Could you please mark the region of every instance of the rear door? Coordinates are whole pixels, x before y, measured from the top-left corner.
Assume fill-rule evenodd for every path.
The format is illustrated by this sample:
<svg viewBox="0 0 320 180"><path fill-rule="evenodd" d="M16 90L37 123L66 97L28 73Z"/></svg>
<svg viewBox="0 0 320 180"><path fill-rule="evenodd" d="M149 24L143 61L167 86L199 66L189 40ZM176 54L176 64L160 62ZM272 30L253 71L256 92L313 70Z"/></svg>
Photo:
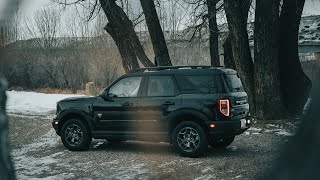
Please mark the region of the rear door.
<svg viewBox="0 0 320 180"><path fill-rule="evenodd" d="M175 110L180 106L181 102L181 97L178 90L175 80L172 75L156 75L154 76L150 76L146 79L146 83L144 87L145 87L142 93L142 97L138 100L139 108L139 120L136 127L138 131L147 133L151 134L155 133L156 134L166 134L168 130L168 126L167 117L169 113Z"/></svg>
<svg viewBox="0 0 320 180"><path fill-rule="evenodd" d="M216 116L218 108L217 109L218 103L218 99L221 98L224 91L222 80L222 74L202 74L196 73L198 74L186 74L176 75L177 80L180 90L182 94L182 103L185 108L190 108L206 114L208 118L213 120L218 118Z"/></svg>

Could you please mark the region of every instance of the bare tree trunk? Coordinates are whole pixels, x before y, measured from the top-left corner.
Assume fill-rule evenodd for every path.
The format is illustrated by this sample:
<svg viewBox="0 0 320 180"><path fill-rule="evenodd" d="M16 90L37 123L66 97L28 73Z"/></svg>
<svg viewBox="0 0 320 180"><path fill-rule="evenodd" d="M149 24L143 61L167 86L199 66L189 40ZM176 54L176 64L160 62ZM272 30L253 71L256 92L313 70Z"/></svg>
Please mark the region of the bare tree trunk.
<svg viewBox="0 0 320 180"><path fill-rule="evenodd" d="M232 45L230 35L230 33L229 33L223 45L224 51L224 66L228 68L234 69L236 70L235 62L234 61L233 56Z"/></svg>
<svg viewBox="0 0 320 180"><path fill-rule="evenodd" d="M15 177L14 168L11 160L9 144L8 139L8 121L7 116L5 111L6 109L6 96L5 92L7 88L7 82L3 79L1 75L0 76L0 175L2 179L15 179Z"/></svg>
<svg viewBox="0 0 320 180"><path fill-rule="evenodd" d="M164 35L161 27L160 24L156 10L154 2L154 0L140 0L141 4L145 17L148 29L151 39L153 45L153 49L155 54L155 60L159 66L172 66L172 65L167 47Z"/></svg>
<svg viewBox="0 0 320 180"><path fill-rule="evenodd" d="M122 63L125 71L127 72L133 69L138 68L139 68L139 66L133 45L132 46L131 36L129 32L128 28L133 28L131 22L120 7L115 3L115 0L100 0L100 2L101 6L105 13L109 21L105 29L111 36L114 40L118 48L118 49L123 61Z"/></svg>
<svg viewBox="0 0 320 180"><path fill-rule="evenodd" d="M248 39L246 18L241 11L242 7L243 0L224 0L224 5L230 33L231 37L233 56L236 68L244 85L245 90L248 94L249 102L252 109L254 106L254 68L250 50L249 45L249 41Z"/></svg>
<svg viewBox="0 0 320 180"><path fill-rule="evenodd" d="M224 49L224 61L225 67L226 67L237 70L236 69L236 68L233 56L232 45L231 41L232 37L231 38L232 33L231 35L230 31L223 45ZM252 3L252 0L244 0L238 3L240 3L240 4L242 16L246 19L242 22L245 23L247 27L247 25L248 15L251 3Z"/></svg>
<svg viewBox="0 0 320 180"><path fill-rule="evenodd" d="M284 100L286 106L290 113L294 113L295 114L301 111L305 103L308 98L311 87L311 83L310 79L306 76L301 67L298 52L298 38L299 28L300 22L305 0L284 0L280 17L280 51L279 58L280 80L282 93Z"/></svg>
<svg viewBox="0 0 320 180"><path fill-rule="evenodd" d="M264 119L276 119L283 118L287 114L284 106L283 105L280 88L279 73L278 63L279 47L279 8L280 0L256 0L255 25L254 33L255 41L254 45L255 51L254 61L255 73L254 71L255 77L254 87L255 93L255 115Z"/></svg>
<svg viewBox="0 0 320 180"><path fill-rule="evenodd" d="M209 36L210 48L211 66L218 66L220 65L219 48L219 32L217 23L216 12L217 14L216 4L220 1L218 0L207 0L208 11L209 19L209 32L210 30Z"/></svg>
<svg viewBox="0 0 320 180"><path fill-rule="evenodd" d="M120 33L119 28L113 26L113 24L109 22L105 28L105 29L111 36L114 40L118 48L120 55L122 59L122 62L125 72L127 72L133 69L138 68L139 68L139 66L133 47L130 40L124 37L123 34L125 33ZM129 35L127 34L126 34L127 36Z"/></svg>
<svg viewBox="0 0 320 180"><path fill-rule="evenodd" d="M134 31L133 30L132 35L131 36L133 45L135 50L136 55L139 59L142 64L146 67L151 67L155 66L150 60L145 53L144 49L139 40L138 37ZM132 27L132 31L133 29Z"/></svg>

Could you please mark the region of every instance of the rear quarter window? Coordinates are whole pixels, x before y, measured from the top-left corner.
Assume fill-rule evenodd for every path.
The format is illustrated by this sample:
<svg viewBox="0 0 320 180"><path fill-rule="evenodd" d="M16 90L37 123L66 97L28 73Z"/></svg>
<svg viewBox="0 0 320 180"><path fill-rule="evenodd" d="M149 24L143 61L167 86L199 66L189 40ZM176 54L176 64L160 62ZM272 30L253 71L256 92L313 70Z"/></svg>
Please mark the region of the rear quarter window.
<svg viewBox="0 0 320 180"><path fill-rule="evenodd" d="M195 94L208 94L219 93L223 92L223 89L221 81L221 75L216 75L210 74L212 75L176 75L176 80L177 78L178 85L182 93Z"/></svg>
<svg viewBox="0 0 320 180"><path fill-rule="evenodd" d="M230 92L240 92L244 91L244 89L240 79L238 75L236 74L226 74L225 77L226 83Z"/></svg>

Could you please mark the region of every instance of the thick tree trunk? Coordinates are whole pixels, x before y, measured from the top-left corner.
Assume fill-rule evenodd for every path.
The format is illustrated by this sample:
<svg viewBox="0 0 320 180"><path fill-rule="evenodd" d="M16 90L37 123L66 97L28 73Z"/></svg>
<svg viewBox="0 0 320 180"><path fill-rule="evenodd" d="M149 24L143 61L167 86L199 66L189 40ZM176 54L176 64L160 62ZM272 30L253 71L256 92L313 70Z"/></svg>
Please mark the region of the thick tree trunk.
<svg viewBox="0 0 320 180"><path fill-rule="evenodd" d="M160 24L156 10L154 2L154 0L140 0L141 4L145 17L148 29L151 39L155 56L155 60L157 65L162 66L172 66L172 65L167 47L164 35L161 27Z"/></svg>
<svg viewBox="0 0 320 180"><path fill-rule="evenodd" d="M309 92L311 88L311 81L305 74L302 70L298 54L298 38L299 28L300 22L305 0L284 0L280 17L280 50L279 59L280 81L281 88L284 101L286 106L290 113L296 114L300 112L309 96Z"/></svg>
<svg viewBox="0 0 320 180"><path fill-rule="evenodd" d="M224 66L228 68L235 69L236 71L236 68L233 57L232 45L230 35L230 33L229 33L223 45L224 51Z"/></svg>
<svg viewBox="0 0 320 180"><path fill-rule="evenodd" d="M145 67L151 67L155 65L150 61L150 60L145 53L143 46L142 46L138 37L134 29L132 21L128 18L124 11L119 7L117 7L119 15L125 24L124 26L124 30L129 34L129 37L133 46L136 56Z"/></svg>
<svg viewBox="0 0 320 180"><path fill-rule="evenodd" d="M230 31L223 45L224 49L224 61L225 67L226 67L237 70L236 69L235 62L234 62L231 39L232 39ZM250 6L252 2L252 0L244 0L240 2L241 12L242 16L245 18L243 22L244 23L245 23L247 27L248 12L249 13Z"/></svg>
<svg viewBox="0 0 320 180"><path fill-rule="evenodd" d="M111 36L114 40L118 48L118 49L123 61L123 66L125 71L127 72L133 69L138 68L139 68L139 66L135 52L131 41L130 34L127 29L131 27L128 23L128 19L127 16L123 17L123 11L115 2L115 0L100 0L100 2L101 6L105 13L109 21L105 29Z"/></svg>
<svg viewBox="0 0 320 180"><path fill-rule="evenodd" d="M255 50L254 62L255 72L254 70L255 78L254 86L255 92L255 115L263 119L274 119L283 118L286 114L286 110L283 104L281 96L278 65L279 45L279 8L280 0L256 0L255 23L255 27L254 32L255 36L255 42L254 46Z"/></svg>
<svg viewBox="0 0 320 180"><path fill-rule="evenodd" d="M14 168L11 160L9 144L8 139L8 121L5 110L6 110L5 105L6 107L6 96L5 92L7 88L7 84L5 80L3 79L1 75L0 76L0 175L1 179L15 179L15 177Z"/></svg>
<svg viewBox="0 0 320 180"><path fill-rule="evenodd" d="M208 11L209 21L209 32L210 30L209 36L210 48L211 66L220 66L219 47L219 43L218 45L219 39L219 32L217 23L216 12L217 14L216 4L220 1L218 0L207 0Z"/></svg>
<svg viewBox="0 0 320 180"><path fill-rule="evenodd" d="M105 29L111 36L114 40L117 46L122 59L123 69L124 67L125 72L127 72L133 69L138 68L139 68L139 66L133 47L130 40L129 39L124 37L123 34L118 31L118 28L114 27L112 23L108 23L105 28Z"/></svg>
<svg viewBox="0 0 320 180"><path fill-rule="evenodd" d="M243 8L241 4L241 0L224 0L224 5L228 23L229 29L230 34L231 32L231 37L233 56L236 68L244 85L245 90L248 94L249 102L251 106L251 112L254 108L254 68L253 63L249 46L249 41L248 39L246 17L242 14L241 9Z"/></svg>
<svg viewBox="0 0 320 180"><path fill-rule="evenodd" d="M115 2L115 0L100 0L101 6L105 13L107 17L109 22L105 28L105 29L111 36L114 40L117 46L122 59L122 63L125 71L127 72L135 68L139 68L139 64L137 58L138 57L141 63L146 67L155 66L146 55L144 50L134 30L132 23L124 12L123 9L118 6Z"/></svg>
<svg viewBox="0 0 320 180"><path fill-rule="evenodd" d="M142 64L146 67L151 67L155 66L150 60L145 53L143 46L142 46L138 37L135 32L136 31L133 31L131 36L132 41L134 49L135 49L136 56L137 56ZM131 29L133 30L133 28Z"/></svg>

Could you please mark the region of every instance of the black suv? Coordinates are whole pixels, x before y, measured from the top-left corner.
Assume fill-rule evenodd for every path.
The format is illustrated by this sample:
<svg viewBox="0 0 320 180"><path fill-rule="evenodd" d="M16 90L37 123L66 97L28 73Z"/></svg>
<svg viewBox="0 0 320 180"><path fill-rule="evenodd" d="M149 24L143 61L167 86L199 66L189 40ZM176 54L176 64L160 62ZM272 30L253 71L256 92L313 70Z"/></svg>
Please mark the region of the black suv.
<svg viewBox="0 0 320 180"><path fill-rule="evenodd" d="M92 138L99 139L106 139L112 143L127 140L166 141L172 143L176 151L182 155L192 157L198 156L205 152L209 145L215 148L224 148L231 144L236 136L247 130L250 125L247 95L235 70L220 67L198 66L173 66L168 67L141 68L127 73L108 86L99 96L93 97L68 98L57 102L57 112L52 123L55 130L61 137L64 146L70 150L84 150L89 148Z"/></svg>

